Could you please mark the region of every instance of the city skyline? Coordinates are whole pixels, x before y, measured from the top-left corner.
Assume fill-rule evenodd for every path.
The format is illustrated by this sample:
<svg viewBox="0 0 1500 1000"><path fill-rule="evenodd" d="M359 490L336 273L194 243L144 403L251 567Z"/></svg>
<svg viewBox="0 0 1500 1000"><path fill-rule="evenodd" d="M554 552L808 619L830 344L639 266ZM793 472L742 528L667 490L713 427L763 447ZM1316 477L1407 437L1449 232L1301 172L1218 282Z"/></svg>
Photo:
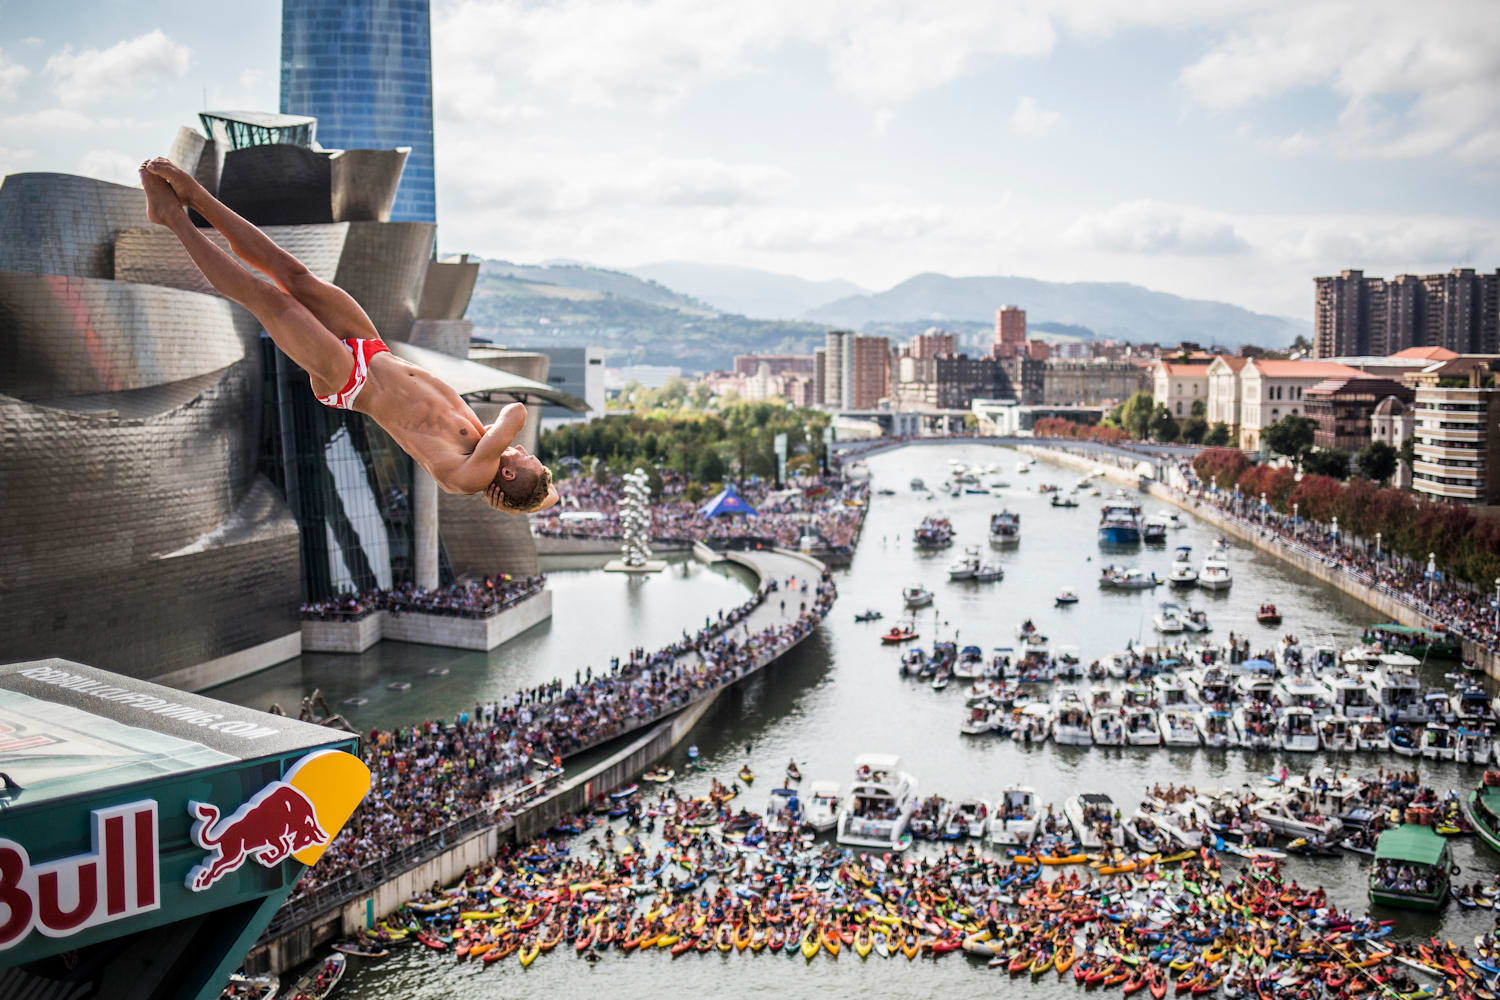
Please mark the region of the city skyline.
<svg viewBox="0 0 1500 1000"><path fill-rule="evenodd" d="M1460 265L1492 270L1500 256L1500 213L1490 196L1500 163L1500 114L1486 98L1500 77L1500 20L1488 4L1453 2L1419 12L1400 4L1217 5L1153 4L1127 13L1085 2L1046 4L1020 14L965 4L765 8L754 16L667 0L618 7L569 2L536 6L437 0L432 13L439 216L445 249L523 261L564 257L617 268L671 258L734 264L883 289L915 273L1012 274L1055 280L1117 280L1311 321L1314 277L1356 267L1377 274L1441 272ZM280 5L223 13L149 2L129 9L105 3L80 20L55 10L8 6L0 50L0 171L57 170L128 181L135 164L204 107L278 108Z"/></svg>

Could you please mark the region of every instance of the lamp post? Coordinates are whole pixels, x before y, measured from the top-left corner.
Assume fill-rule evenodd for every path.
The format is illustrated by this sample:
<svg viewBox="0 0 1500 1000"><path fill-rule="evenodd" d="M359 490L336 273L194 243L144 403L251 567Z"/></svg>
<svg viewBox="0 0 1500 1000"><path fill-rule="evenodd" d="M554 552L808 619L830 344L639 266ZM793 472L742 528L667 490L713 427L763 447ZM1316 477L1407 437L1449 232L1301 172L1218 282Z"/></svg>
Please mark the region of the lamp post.
<svg viewBox="0 0 1500 1000"><path fill-rule="evenodd" d="M1500 577L1495 580L1496 588L1496 605L1495 628L1497 632L1500 632Z"/></svg>
<svg viewBox="0 0 1500 1000"><path fill-rule="evenodd" d="M1300 536L1300 519L1298 514L1299 505L1295 501L1293 504L1293 530L1294 536Z"/></svg>
<svg viewBox="0 0 1500 1000"><path fill-rule="evenodd" d="M1337 546L1339 538L1338 518L1335 514L1331 521L1333 545Z"/></svg>
<svg viewBox="0 0 1500 1000"><path fill-rule="evenodd" d="M1268 518L1268 509L1266 492L1262 491L1260 495L1260 508L1262 523Z"/></svg>
<svg viewBox="0 0 1500 1000"><path fill-rule="evenodd" d="M1375 558L1378 563L1381 553L1381 539L1382 537L1381 532L1377 531L1375 535L1375 540L1376 544L1375 549Z"/></svg>
<svg viewBox="0 0 1500 1000"><path fill-rule="evenodd" d="M1428 602L1431 603L1432 593L1432 586L1435 573L1435 553L1429 553L1427 567L1427 594Z"/></svg>

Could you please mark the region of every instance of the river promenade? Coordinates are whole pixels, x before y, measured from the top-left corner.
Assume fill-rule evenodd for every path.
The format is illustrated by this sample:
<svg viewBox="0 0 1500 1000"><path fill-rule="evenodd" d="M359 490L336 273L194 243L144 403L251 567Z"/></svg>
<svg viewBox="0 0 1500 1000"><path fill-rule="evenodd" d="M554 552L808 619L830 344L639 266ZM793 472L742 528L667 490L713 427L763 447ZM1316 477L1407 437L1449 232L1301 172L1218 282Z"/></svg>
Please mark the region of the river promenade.
<svg viewBox="0 0 1500 1000"><path fill-rule="evenodd" d="M502 844L523 842L545 831L560 818L585 808L599 796L631 782L684 739L724 692L783 656L809 635L811 629L772 645L715 684L685 692L682 698L651 716L627 718L604 736L563 753L565 763L624 740L630 741L579 774L554 776L516 789L415 844L393 851L376 863L287 902L246 957L247 972L284 972L310 959L320 946L370 926L431 883L452 881L467 868L493 856ZM783 549L719 553L701 544L694 546L694 557L705 562L729 561L745 567L755 576L757 590L776 580L782 588L770 594L733 627L734 637L743 638L789 627L800 618L803 601L813 611L818 583L825 566L808 555ZM703 663L699 653L690 650L677 655L673 667L696 668ZM684 636L692 633L698 623L685 623ZM789 578L797 580L795 588L786 586Z"/></svg>

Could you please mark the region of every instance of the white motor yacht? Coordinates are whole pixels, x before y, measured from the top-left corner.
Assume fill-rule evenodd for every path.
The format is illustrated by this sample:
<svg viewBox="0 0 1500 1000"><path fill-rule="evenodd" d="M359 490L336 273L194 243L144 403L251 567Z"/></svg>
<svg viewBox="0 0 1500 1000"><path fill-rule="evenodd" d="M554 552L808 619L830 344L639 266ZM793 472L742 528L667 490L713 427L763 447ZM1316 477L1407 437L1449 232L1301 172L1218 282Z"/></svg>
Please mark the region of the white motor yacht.
<svg viewBox="0 0 1500 1000"><path fill-rule="evenodd" d="M796 830L800 824L801 814L798 790L789 787L771 789L763 821L767 832L774 833L784 833Z"/></svg>
<svg viewBox="0 0 1500 1000"><path fill-rule="evenodd" d="M1132 707L1126 709L1124 714L1126 743L1133 746L1159 746L1162 741L1157 712L1148 707Z"/></svg>
<svg viewBox="0 0 1500 1000"><path fill-rule="evenodd" d="M1386 654L1380 656L1379 666L1374 670L1371 680L1377 706L1381 715L1388 724L1417 723L1425 718L1422 708L1422 690L1412 665L1405 662L1414 659L1403 654Z"/></svg>
<svg viewBox="0 0 1500 1000"><path fill-rule="evenodd" d="M1199 735L1204 745L1211 748L1221 748L1238 745L1239 741L1235 731L1233 717L1229 711L1217 708L1205 707L1196 716L1196 722Z"/></svg>
<svg viewBox="0 0 1500 1000"><path fill-rule="evenodd" d="M1187 526L1185 521L1177 511L1166 511L1159 515L1164 519L1169 527L1175 530L1182 529Z"/></svg>
<svg viewBox="0 0 1500 1000"><path fill-rule="evenodd" d="M929 605L934 601L932 592L920 584L903 588L903 599L907 607L914 608Z"/></svg>
<svg viewBox="0 0 1500 1000"><path fill-rule="evenodd" d="M1232 713L1237 737L1240 746L1252 750L1269 750L1278 746L1276 717L1274 711L1267 702L1257 701L1249 701L1238 706Z"/></svg>
<svg viewBox="0 0 1500 1000"><path fill-rule="evenodd" d="M1419 746L1422 758L1450 761L1456 758L1456 743L1453 731L1444 723L1432 723L1425 728L1421 735Z"/></svg>
<svg viewBox="0 0 1500 1000"><path fill-rule="evenodd" d="M1162 740L1167 747L1195 747L1200 746L1201 740L1196 721L1196 714L1194 710L1185 706L1161 709L1158 719Z"/></svg>
<svg viewBox="0 0 1500 1000"><path fill-rule="evenodd" d="M1205 633L1213 629L1204 610L1188 608L1183 617L1183 625L1186 630L1194 632Z"/></svg>
<svg viewBox="0 0 1500 1000"><path fill-rule="evenodd" d="M1153 620L1155 628L1159 633L1174 634L1183 632L1185 627L1181 608L1177 604L1170 602L1163 602Z"/></svg>
<svg viewBox="0 0 1500 1000"><path fill-rule="evenodd" d="M1455 748L1455 760L1462 763L1473 764L1485 764L1490 760L1493 742L1488 732L1480 729L1473 729L1461 726L1454 732Z"/></svg>
<svg viewBox="0 0 1500 1000"><path fill-rule="evenodd" d="M1384 654L1383 650L1378 646L1361 644L1339 653L1339 663L1347 668L1363 671L1369 671L1377 668L1381 665ZM1414 667L1420 664L1413 658L1410 666Z"/></svg>
<svg viewBox="0 0 1500 1000"><path fill-rule="evenodd" d="M1378 712L1374 694L1370 684L1364 678L1348 672L1341 672L1326 678L1323 682L1330 692L1332 709L1336 713L1351 719L1373 714Z"/></svg>
<svg viewBox="0 0 1500 1000"><path fill-rule="evenodd" d="M1465 685L1449 697L1452 713L1460 725L1478 726L1490 720L1490 699L1481 687L1473 685Z"/></svg>
<svg viewBox="0 0 1500 1000"><path fill-rule="evenodd" d="M965 711L965 721L961 724L960 732L965 735L981 735L991 732L995 727L995 714L997 710L986 698L982 703L967 705Z"/></svg>
<svg viewBox="0 0 1500 1000"><path fill-rule="evenodd" d="M1024 706L1014 718L1014 729L1011 737L1017 742L1030 745L1045 743L1051 734L1053 724L1051 703L1043 701L1034 701Z"/></svg>
<svg viewBox="0 0 1500 1000"><path fill-rule="evenodd" d="M839 811L842 803L839 784L833 781L817 780L809 783L806 790L806 798L803 804L803 823L820 833L832 830L837 823Z"/></svg>
<svg viewBox="0 0 1500 1000"><path fill-rule="evenodd" d="M948 574L950 581L962 581L973 580L977 575L981 564L977 551L969 549L952 562L948 568Z"/></svg>
<svg viewBox="0 0 1500 1000"><path fill-rule="evenodd" d="M989 808L983 801L976 799L964 799L957 803L950 814L947 829L950 836L984 837L989 824Z"/></svg>
<svg viewBox="0 0 1500 1000"><path fill-rule="evenodd" d="M1298 752L1316 752L1319 748L1319 736L1315 723L1315 713L1309 708L1298 705L1289 705L1281 710L1277 728L1277 738L1281 749Z"/></svg>
<svg viewBox="0 0 1500 1000"><path fill-rule="evenodd" d="M957 680L974 680L982 678L988 673L988 668L985 663L983 653L979 647L970 645L964 647L958 656L953 668L953 678Z"/></svg>
<svg viewBox="0 0 1500 1000"><path fill-rule="evenodd" d="M1053 726L1053 739L1058 745L1079 746L1087 746L1092 745L1089 710L1077 692L1066 688L1058 694L1055 707L1055 714Z"/></svg>
<svg viewBox="0 0 1500 1000"><path fill-rule="evenodd" d="M1284 706L1304 708L1311 712L1313 716L1320 718L1333 713L1328 687L1305 673L1285 677L1275 684L1276 696Z"/></svg>
<svg viewBox="0 0 1500 1000"><path fill-rule="evenodd" d="M1317 723L1317 728L1319 747L1326 752L1349 752L1358 749L1358 742L1355 728L1348 718L1340 713L1325 717Z"/></svg>
<svg viewBox="0 0 1500 1000"><path fill-rule="evenodd" d="M1004 569L997 563L982 562L975 574L974 579L978 582L993 582L1004 579Z"/></svg>
<svg viewBox="0 0 1500 1000"><path fill-rule="evenodd" d="M1257 801L1251 808L1252 815L1277 833L1288 838L1301 838L1331 840L1337 838L1344 825L1338 818L1321 814L1307 807L1305 802L1292 803L1296 796L1272 796Z"/></svg>
<svg viewBox="0 0 1500 1000"><path fill-rule="evenodd" d="M1390 749L1387 724L1376 715L1367 715L1350 721L1354 737L1356 750L1384 752Z"/></svg>
<svg viewBox="0 0 1500 1000"><path fill-rule="evenodd" d="M1102 708L1095 707L1091 710L1090 725L1090 735L1094 744L1102 746L1122 746L1125 742L1124 726L1122 713L1118 708L1110 706Z"/></svg>
<svg viewBox="0 0 1500 1000"><path fill-rule="evenodd" d="M893 754L866 754L856 757L854 781L838 813L836 838L839 843L888 850L903 850L910 842L903 839L917 802L917 779L904 771L900 757Z"/></svg>
<svg viewBox="0 0 1500 1000"><path fill-rule="evenodd" d="M990 840L994 843L1004 845L1028 845L1034 840L1038 823L1038 814L1035 789L1027 786L1013 785L1004 789L992 812L989 831Z"/></svg>
<svg viewBox="0 0 1500 1000"><path fill-rule="evenodd" d="M1116 816L1118 811L1109 795L1103 793L1083 792L1070 797L1064 802L1063 812L1072 827L1079 842L1085 851L1096 851L1107 845L1118 847L1124 847L1123 825Z"/></svg>
<svg viewBox="0 0 1500 1000"><path fill-rule="evenodd" d="M1210 590L1228 590L1232 585L1232 575L1228 562L1216 555L1210 555L1204 558L1198 576L1197 585L1202 588Z"/></svg>
<svg viewBox="0 0 1500 1000"><path fill-rule="evenodd" d="M1155 701L1161 709L1196 707L1195 700L1185 683L1172 671L1165 671L1152 678L1151 687Z"/></svg>
<svg viewBox="0 0 1500 1000"><path fill-rule="evenodd" d="M1228 671L1219 666L1209 665L1200 670L1188 673L1186 677L1198 701L1205 706L1228 705L1234 698L1232 678Z"/></svg>

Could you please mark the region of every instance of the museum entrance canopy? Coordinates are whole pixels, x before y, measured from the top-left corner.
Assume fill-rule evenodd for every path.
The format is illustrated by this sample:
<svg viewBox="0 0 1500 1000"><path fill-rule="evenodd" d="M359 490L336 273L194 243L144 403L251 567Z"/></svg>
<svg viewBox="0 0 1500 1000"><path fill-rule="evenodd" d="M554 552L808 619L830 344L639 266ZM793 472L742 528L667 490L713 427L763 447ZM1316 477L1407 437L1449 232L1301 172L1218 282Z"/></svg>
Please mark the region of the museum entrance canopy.
<svg viewBox="0 0 1500 1000"><path fill-rule="evenodd" d="M352 734L274 716L63 660L52 659L0 665L0 847L0 996L214 998L306 868L316 862L369 789L369 775Z"/></svg>
<svg viewBox="0 0 1500 1000"><path fill-rule="evenodd" d="M540 381L401 341L391 341L388 348L398 357L420 366L447 383L461 396L499 394L513 397L523 402L540 401L561 406L580 414L591 409L585 400Z"/></svg>
<svg viewBox="0 0 1500 1000"><path fill-rule="evenodd" d="M317 119L311 116L252 111L207 111L198 113L204 129L210 136L214 135L216 123L221 124L228 136L231 149L237 150L259 145L286 144L312 148L316 133Z"/></svg>

